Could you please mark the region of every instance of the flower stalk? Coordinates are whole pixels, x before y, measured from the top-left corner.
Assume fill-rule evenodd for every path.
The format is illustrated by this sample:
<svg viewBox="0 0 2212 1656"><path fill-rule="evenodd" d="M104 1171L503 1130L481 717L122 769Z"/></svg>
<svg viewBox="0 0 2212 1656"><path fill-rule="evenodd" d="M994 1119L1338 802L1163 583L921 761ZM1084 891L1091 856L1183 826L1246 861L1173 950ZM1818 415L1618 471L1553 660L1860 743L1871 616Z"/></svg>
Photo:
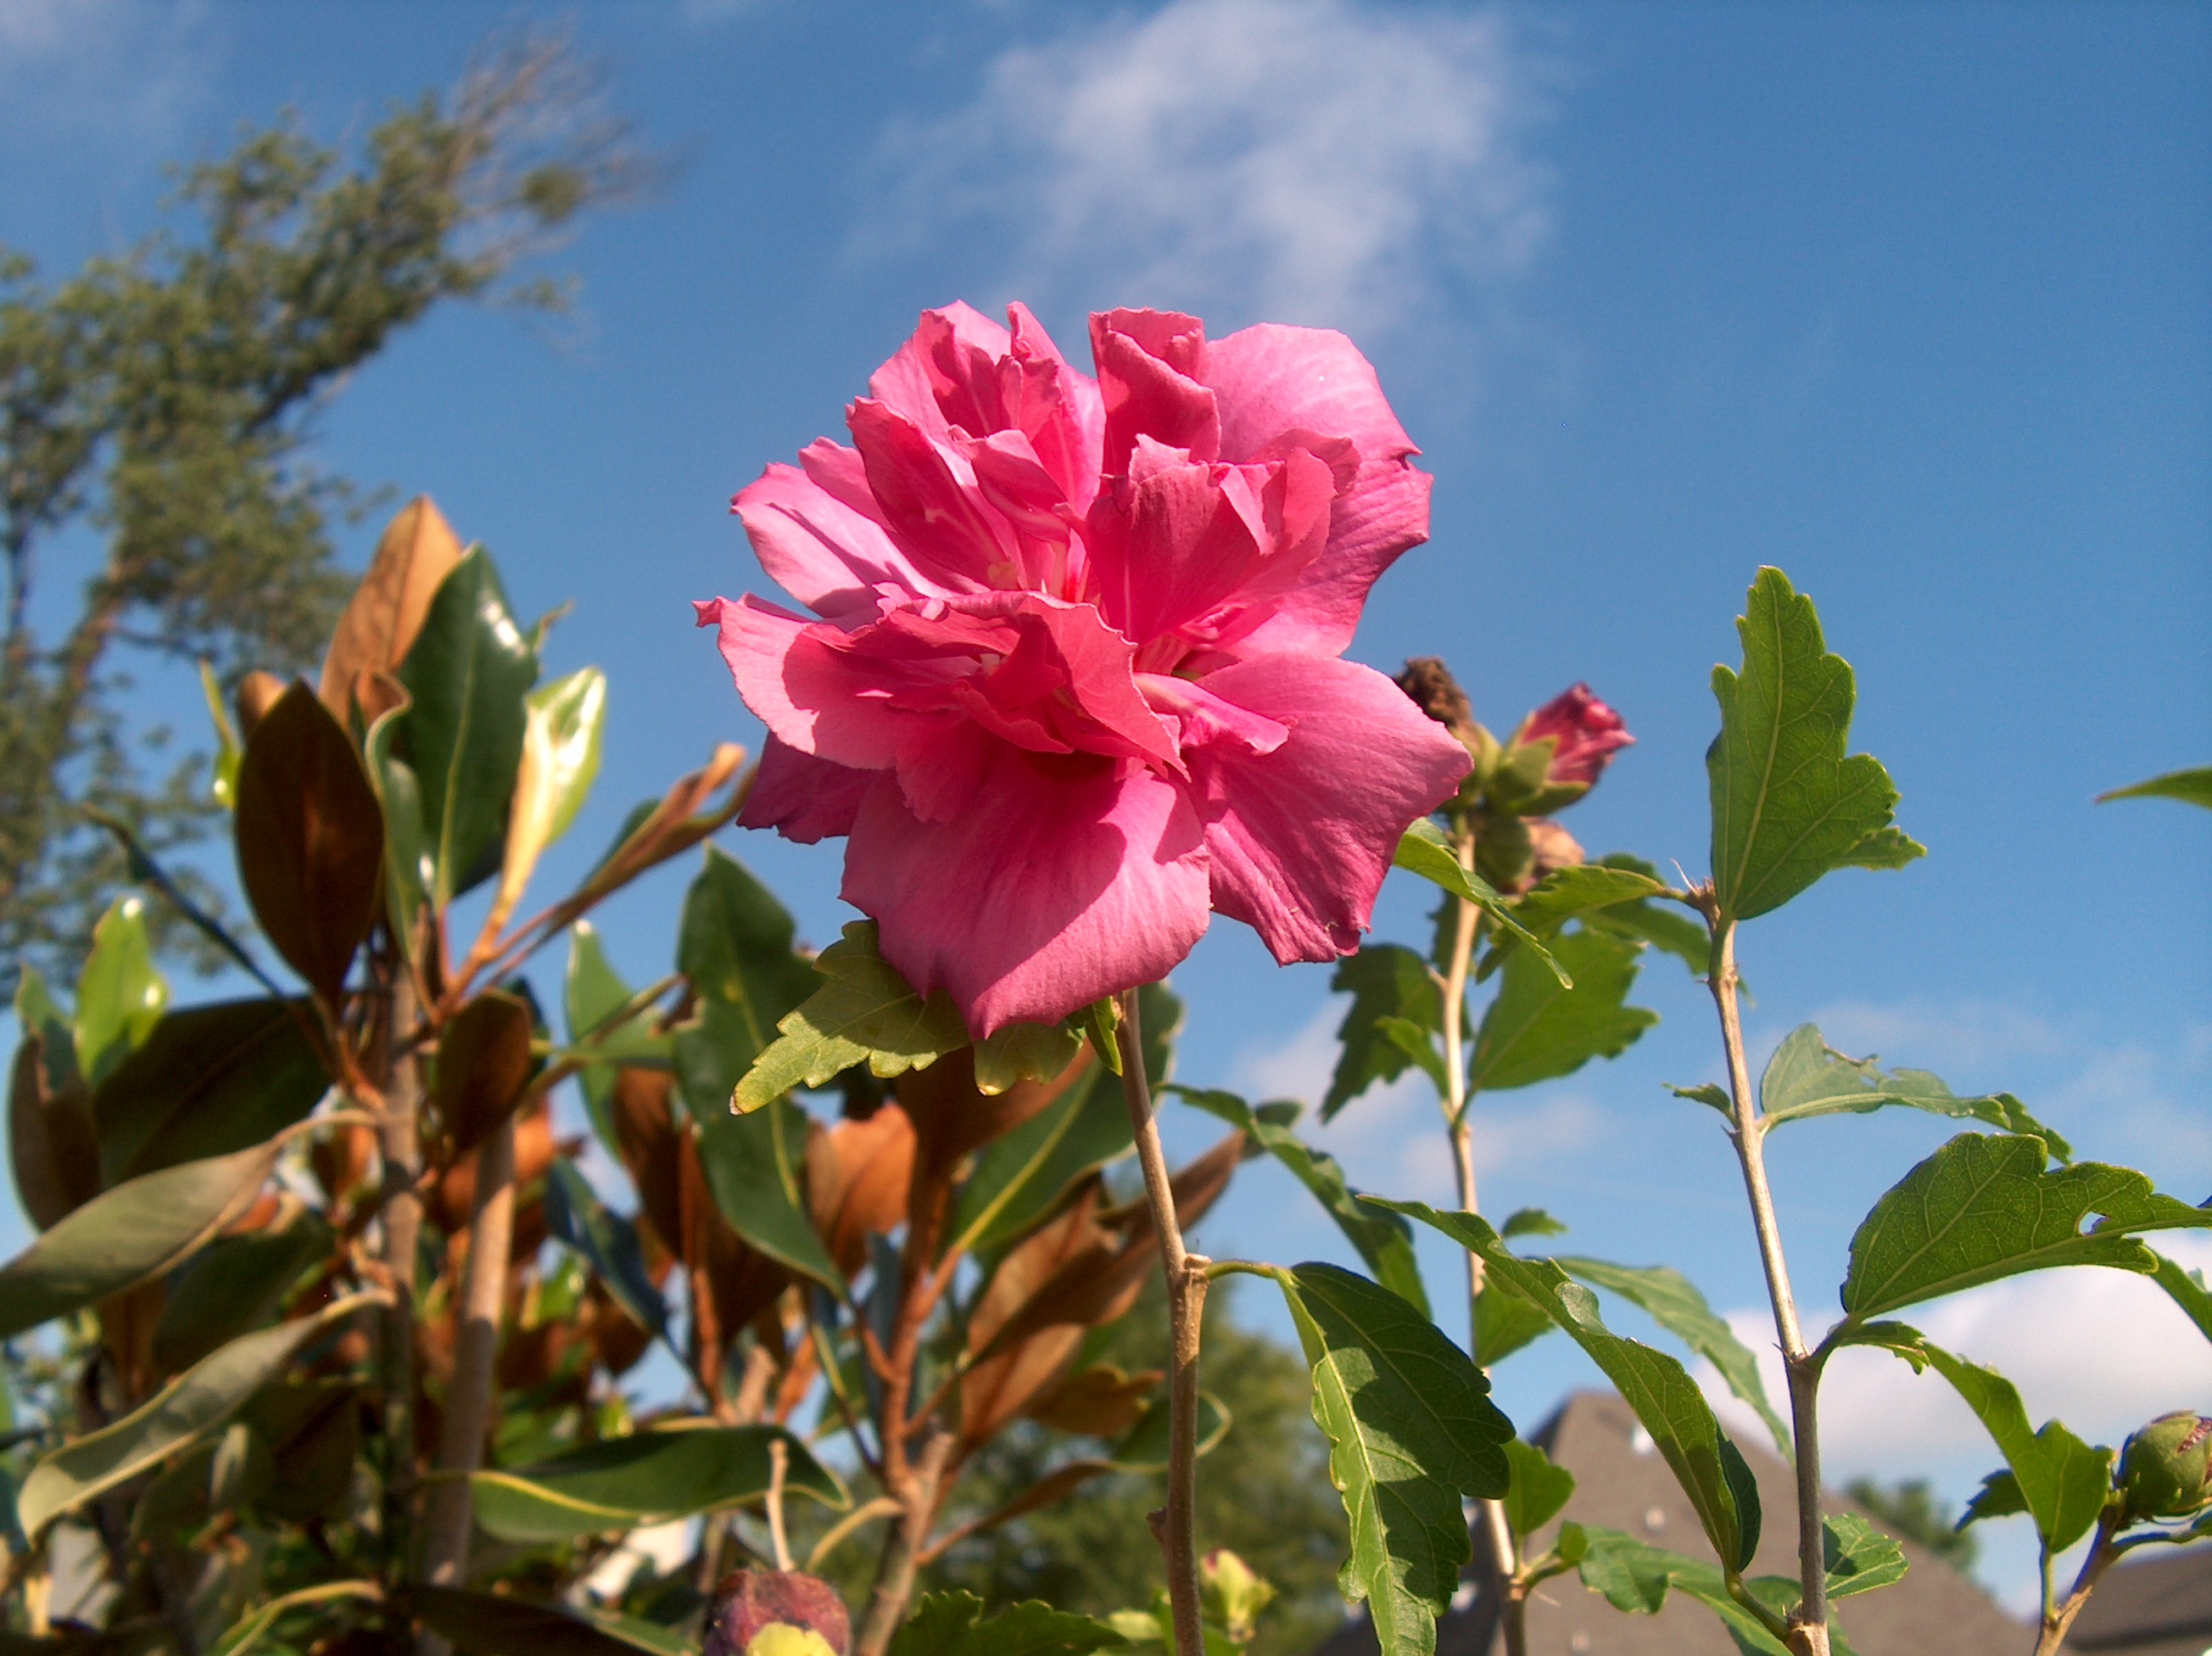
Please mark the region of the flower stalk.
<svg viewBox="0 0 2212 1656"><path fill-rule="evenodd" d="M1129 989L1119 995L1121 1017L1117 1038L1127 1098L1152 1221L1160 1244L1170 1320L1170 1450L1166 1506L1152 1518L1164 1557L1177 1656L1204 1656L1204 1629L1195 1532L1195 1503L1200 1344L1210 1261L1189 1252L1184 1243L1144 1062L1138 991Z"/></svg>
<svg viewBox="0 0 2212 1656"><path fill-rule="evenodd" d="M1801 1599L1788 1624L1788 1641L1799 1656L1829 1656L1829 1640L1817 1411L1821 1358L1806 1346L1796 1310L1764 1157L1764 1128L1748 1073L1740 1014L1740 977L1735 961L1734 922L1708 910L1713 940L1708 983L1718 1012L1728 1067L1733 1122L1730 1135L1741 1166L1788 1381L1796 1463Z"/></svg>

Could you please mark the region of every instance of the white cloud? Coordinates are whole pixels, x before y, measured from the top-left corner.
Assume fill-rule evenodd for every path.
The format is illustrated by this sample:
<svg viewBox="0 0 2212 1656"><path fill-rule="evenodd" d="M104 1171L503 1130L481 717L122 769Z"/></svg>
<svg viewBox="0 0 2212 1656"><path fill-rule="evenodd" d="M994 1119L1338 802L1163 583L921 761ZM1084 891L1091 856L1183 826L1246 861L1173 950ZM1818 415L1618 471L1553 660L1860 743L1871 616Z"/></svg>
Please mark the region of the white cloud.
<svg viewBox="0 0 2212 1656"><path fill-rule="evenodd" d="M901 124L886 135L882 158L901 195L890 236L907 245L980 220L1014 233L1018 249L1006 278L1034 301L1174 306L1225 315L1375 330L1436 311L1439 288L1508 273L1524 266L1548 228L1545 176L1521 145L1538 103L1535 71L1500 11L1357 3L1355 0L1174 0L1148 15L1005 51L990 66L975 103L933 124Z"/></svg>
<svg viewBox="0 0 2212 1656"><path fill-rule="evenodd" d="M0 104L13 123L142 140L164 137L203 101L222 49L204 0L158 4L143 0L0 0Z"/></svg>

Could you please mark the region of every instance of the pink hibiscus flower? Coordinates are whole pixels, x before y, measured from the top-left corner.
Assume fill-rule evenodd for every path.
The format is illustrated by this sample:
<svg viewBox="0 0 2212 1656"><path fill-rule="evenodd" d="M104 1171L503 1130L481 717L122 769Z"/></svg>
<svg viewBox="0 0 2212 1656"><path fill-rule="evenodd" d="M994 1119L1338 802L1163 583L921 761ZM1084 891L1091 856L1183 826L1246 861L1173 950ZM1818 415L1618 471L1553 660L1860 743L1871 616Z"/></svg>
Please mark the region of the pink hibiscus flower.
<svg viewBox="0 0 2212 1656"><path fill-rule="evenodd" d="M1025 308L1012 307L1009 330L958 304L932 313L847 411L853 447L819 440L738 495L734 505L769 575L813 617L748 597L701 603L744 701L771 733L742 822L805 842L848 836L842 896L878 921L883 954L921 992L946 989L978 1038L1014 1020L1054 1021L1103 996L1162 977L1194 947L1213 909L1253 925L1279 961L1329 959L1355 948L1402 831L1451 795L1470 765L1466 751L1379 672L1341 660L1376 576L1427 532L1429 485L1365 359L1339 333L1260 326L1210 343L1196 318L1138 310L1092 317L1096 380L1071 367Z"/></svg>

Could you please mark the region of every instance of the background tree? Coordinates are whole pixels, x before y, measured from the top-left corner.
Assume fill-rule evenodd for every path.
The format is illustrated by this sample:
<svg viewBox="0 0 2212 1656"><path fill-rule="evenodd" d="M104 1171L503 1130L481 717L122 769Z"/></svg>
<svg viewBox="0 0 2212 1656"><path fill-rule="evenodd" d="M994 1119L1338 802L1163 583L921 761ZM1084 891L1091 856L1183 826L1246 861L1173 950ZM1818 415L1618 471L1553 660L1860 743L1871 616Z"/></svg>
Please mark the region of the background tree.
<svg viewBox="0 0 2212 1656"><path fill-rule="evenodd" d="M600 113L595 76L561 40L520 37L483 54L456 88L396 109L368 134L354 163L312 141L290 118L244 136L228 157L183 170L175 204L198 215L188 231L159 228L123 255L96 258L58 286L42 286L29 260L0 253L0 549L5 558L6 638L0 657L0 993L31 963L67 980L123 870L115 843L87 822L86 806L122 819L156 850L198 837L214 813L199 754L167 752L169 731L140 718L128 699L133 660L207 661L226 687L254 667L287 673L313 666L348 588L333 560L330 523L358 503L356 490L308 458L315 418L347 374L443 300L495 298L541 308L562 302L561 284L509 279L585 210L634 195L652 171L622 123ZM70 577L88 563L73 605L45 589Z"/></svg>

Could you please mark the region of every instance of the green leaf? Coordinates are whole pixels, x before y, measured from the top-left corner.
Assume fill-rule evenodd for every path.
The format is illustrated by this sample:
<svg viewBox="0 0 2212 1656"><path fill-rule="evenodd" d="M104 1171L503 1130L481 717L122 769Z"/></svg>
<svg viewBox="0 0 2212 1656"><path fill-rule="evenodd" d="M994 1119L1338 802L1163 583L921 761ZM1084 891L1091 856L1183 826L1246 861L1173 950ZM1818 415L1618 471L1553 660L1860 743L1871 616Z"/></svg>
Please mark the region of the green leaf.
<svg viewBox="0 0 2212 1656"><path fill-rule="evenodd" d="M420 782L415 770L400 753L408 706L404 703L381 715L370 727L363 740L364 762L383 817L385 855L383 883L390 931L411 954L418 916L428 902L436 878L426 825Z"/></svg>
<svg viewBox="0 0 2212 1656"><path fill-rule="evenodd" d="M2212 1290L2208 1290L2202 1272L2185 1269L2179 1263L2165 1255L2158 1255L2154 1276L2158 1283L2191 1320L2208 1340L2212 1340Z"/></svg>
<svg viewBox="0 0 2212 1656"><path fill-rule="evenodd" d="M1654 1614L1662 1609L1669 1588L1702 1603L1717 1615L1740 1651L1749 1656L1790 1656L1790 1648L1777 1634L1784 1616L1797 1599L1796 1583L1780 1577L1758 1578L1743 1585L1765 1604L1772 1625L1731 1595L1724 1575L1711 1565L1651 1546L1632 1537L1595 1525L1586 1528L1588 1546L1578 1565L1584 1586L1604 1595L1615 1607L1629 1613ZM1848 1656L1848 1647L1832 1623L1831 1635L1837 1656Z"/></svg>
<svg viewBox="0 0 2212 1656"><path fill-rule="evenodd" d="M2044 1140L2036 1136L1968 1134L1955 1137L1921 1163L1880 1199L1854 1237L1841 1301L1851 1322L1861 1323L1911 1305L2027 1271L2070 1265L2100 1265L2154 1275L2159 1258L2131 1233L2160 1229L2212 1227L2212 1212L2154 1191L2145 1176L2130 1169L2084 1162L2045 1172L2050 1152ZM2083 1224L2092 1214L2100 1217L2085 1233Z"/></svg>
<svg viewBox="0 0 2212 1656"><path fill-rule="evenodd" d="M434 872L429 900L441 913L453 898L498 871L526 727L526 697L536 683L539 663L512 613L489 554L477 546L447 575L397 675L412 699L402 717L406 758L419 784L427 855Z"/></svg>
<svg viewBox="0 0 2212 1656"><path fill-rule="evenodd" d="M1006 1026L975 1044L974 1063L978 1091L987 1095L998 1095L1024 1080L1050 1081L1061 1075L1084 1045L1084 1037L1065 1024L1016 1023Z"/></svg>
<svg viewBox="0 0 2212 1656"><path fill-rule="evenodd" d="M140 1407L101 1429L75 1439L40 1459L27 1476L18 1499L18 1519L25 1533L35 1537L49 1523L133 1478L222 1426L267 1382L283 1374L306 1347L368 1305L383 1303L380 1295L355 1295L334 1302L315 1315L243 1336L228 1343L174 1379Z"/></svg>
<svg viewBox="0 0 2212 1656"><path fill-rule="evenodd" d="M1760 1522L1755 1492L1735 1448L1722 1432L1708 1403L1680 1361L1605 1328L1594 1295L1552 1260L1525 1260L1510 1251L1480 1216L1464 1213L1442 1213L1420 1203L1391 1202L1382 1204L1432 1226L1485 1260L1489 1291L1509 1290L1540 1307L1591 1357L1635 1413L1688 1496L1724 1568L1734 1575L1745 1568L1756 1548Z"/></svg>
<svg viewBox="0 0 2212 1656"><path fill-rule="evenodd" d="M810 1220L801 1178L809 1117L788 1099L777 1099L772 1105L738 1117L725 1109L692 1107L702 1132L698 1147L703 1172L717 1206L739 1235L761 1251L842 1296L847 1285Z"/></svg>
<svg viewBox="0 0 2212 1656"><path fill-rule="evenodd" d="M1594 1057L1614 1057L1658 1020L1656 1013L1623 1004L1638 973L1639 947L1633 943L1586 931L1560 935L1553 943L1559 963L1571 977L1571 987L1521 949L1507 959L1499 990L1478 1029L1472 1062L1471 1089L1492 1092L1522 1087L1571 1074Z"/></svg>
<svg viewBox="0 0 2212 1656"><path fill-rule="evenodd" d="M1968 1524L1999 1517L2027 1513L2029 1508L2017 1478L2009 1467L1987 1475L1975 1495L1969 1501L1956 1526L1962 1529Z"/></svg>
<svg viewBox="0 0 2212 1656"><path fill-rule="evenodd" d="M977 1151L973 1171L955 1197L949 1251L987 1256L1024 1234L1056 1207L1073 1184L1127 1152L1133 1143L1132 1125L1120 1080L1096 1064L1046 1110Z"/></svg>
<svg viewBox="0 0 2212 1656"><path fill-rule="evenodd" d="M1733 1124L1735 1117L1734 1105L1727 1092L1717 1085L1706 1083L1690 1087L1668 1086L1668 1090L1677 1096L1702 1103L1715 1110Z"/></svg>
<svg viewBox="0 0 2212 1656"><path fill-rule="evenodd" d="M329 1086L313 1044L303 1028L304 1005L258 998L191 1007L161 1018L143 1044L119 1062L94 1091L93 1101L104 1180L111 1184L167 1166L221 1155L263 1142L307 1117Z"/></svg>
<svg viewBox="0 0 2212 1656"><path fill-rule="evenodd" d="M2136 784L2106 792L2097 796L2097 802L2132 798L2166 798L2212 809L2212 767L2182 770L2166 773Z"/></svg>
<svg viewBox="0 0 2212 1656"><path fill-rule="evenodd" d="M1038 1601L1025 1601L987 1616L982 1599L963 1591L925 1595L891 1640L887 1656L1086 1656L1087 1653L1124 1645L1123 1636L1105 1623L1055 1610Z"/></svg>
<svg viewBox="0 0 2212 1656"><path fill-rule="evenodd" d="M699 995L696 1020L675 1031L674 1050L678 1074L686 1099L699 1118L727 1115L733 1090L776 1038L777 1025L821 988L816 969L793 950L794 922L771 893L738 861L711 844L684 899L676 964Z"/></svg>
<svg viewBox="0 0 2212 1656"><path fill-rule="evenodd" d="M1477 1298L1474 1307L1474 1355L1477 1361L1486 1370L1553 1330L1555 1324L1543 1308L1512 1293L1486 1291Z"/></svg>
<svg viewBox="0 0 2212 1656"><path fill-rule="evenodd" d="M940 990L926 1002L879 956L875 922L863 920L845 925L842 940L823 952L814 965L823 979L805 1003L778 1023L780 1032L735 1088L735 1107L750 1111L796 1087L820 1087L849 1068L866 1062L874 1075L887 1079L922 1067L970 1043L959 1014Z"/></svg>
<svg viewBox="0 0 2212 1656"><path fill-rule="evenodd" d="M1132 1428L1109 1450L1104 1463L1117 1471L1160 1472L1166 1469L1170 1461L1171 1422L1165 1386L1162 1385ZM1222 1402L1210 1392L1200 1392L1195 1445L1200 1458L1211 1452L1228 1434L1233 1420Z"/></svg>
<svg viewBox="0 0 2212 1656"><path fill-rule="evenodd" d="M219 1158L170 1167L118 1185L63 1217L0 1271L0 1339L9 1339L47 1320L69 1313L172 1269L247 1207L275 1166L279 1146L265 1144Z"/></svg>
<svg viewBox="0 0 2212 1656"><path fill-rule="evenodd" d="M645 1269L635 1225L607 1209L573 1162L562 1157L553 1161L546 1175L543 1202L551 1234L581 1255L615 1299L639 1325L659 1337L667 1336L666 1304Z"/></svg>
<svg viewBox="0 0 2212 1656"><path fill-rule="evenodd" d="M589 1038L589 1050L597 1061L586 1063L577 1076L595 1132L611 1154L622 1155L611 1111L616 1068L623 1062L667 1067L673 1046L667 1038L653 1032L653 1007L642 1007L612 1027L606 1022L632 1002L633 991L611 965L596 928L588 920L578 920L571 928L569 954L563 983L566 1020L571 1048L581 1047Z"/></svg>
<svg viewBox="0 0 2212 1656"><path fill-rule="evenodd" d="M466 1656L689 1656L692 1643L678 1632L641 1619L605 1610L577 1610L528 1602L508 1594L410 1585L399 1605Z"/></svg>
<svg viewBox="0 0 2212 1656"><path fill-rule="evenodd" d="M781 1440L787 1454L787 1489L836 1510L850 1504L844 1485L797 1440L780 1427L702 1427L644 1431L589 1443L530 1466L470 1473L477 1524L488 1532L507 1541L532 1544L557 1543L742 1505L763 1496L771 1485L771 1444Z"/></svg>
<svg viewBox="0 0 2212 1656"><path fill-rule="evenodd" d="M1455 897L1474 904L1504 931L1517 938L1571 988L1571 979L1549 951L1515 916L1510 904L1481 876L1462 868L1447 838L1433 821L1425 818L1417 820L1401 838L1394 855L1394 864L1421 876Z"/></svg>
<svg viewBox="0 0 2212 1656"><path fill-rule="evenodd" d="M1534 1208L1514 1209L1498 1227L1499 1238L1509 1241L1522 1236L1553 1237L1565 1234L1570 1227L1543 1209Z"/></svg>
<svg viewBox="0 0 2212 1656"><path fill-rule="evenodd" d="M317 1215L301 1215L285 1229L217 1237L199 1249L173 1276L153 1334L153 1356L161 1373L180 1373L229 1341L273 1320L307 1268L327 1258L332 1239L330 1229Z"/></svg>
<svg viewBox="0 0 2212 1656"><path fill-rule="evenodd" d="M1709 971L1711 941L1704 922L1666 902L1645 900L1621 904L1584 913L1582 922L1590 929L1644 941L1681 959L1693 977L1702 980ZM1599 866L1626 869L1657 880L1656 867L1626 853L1613 853L1597 860Z"/></svg>
<svg viewBox="0 0 2212 1656"><path fill-rule="evenodd" d="M1553 1463L1541 1448L1516 1438L1504 1446L1512 1478L1504 1500L1506 1517L1515 1534L1524 1540L1531 1537L1565 1507L1577 1483L1571 1471Z"/></svg>
<svg viewBox="0 0 2212 1656"><path fill-rule="evenodd" d="M1834 1599L1893 1585L1906 1575L1910 1568L1899 1544L1856 1514L1838 1513L1824 1519L1824 1562L1827 1597Z"/></svg>
<svg viewBox="0 0 2212 1656"><path fill-rule="evenodd" d="M1330 1470L1350 1520L1351 1556L1340 1575L1340 1589L1348 1600L1366 1602L1383 1656L1429 1656L1435 1646L1435 1618L1447 1608L1472 1549L1461 1497L1500 1498L1510 1484L1504 1446L1513 1435L1511 1424L1489 1400L1487 1380L1465 1354L1401 1296L1334 1265L1309 1263L1276 1273L1312 1368L1315 1420L1331 1442Z"/></svg>
<svg viewBox="0 0 2212 1656"><path fill-rule="evenodd" d="M133 894L115 898L94 928L93 945L81 971L76 991L76 1052L79 1072L97 1084L130 1053L144 1043L169 1003L169 986L155 966L144 917L144 899Z"/></svg>
<svg viewBox="0 0 2212 1656"><path fill-rule="evenodd" d="M204 697L217 745L210 763L209 796L216 803L228 809L234 807L236 781L243 748L212 663L204 659L198 662L198 673Z"/></svg>
<svg viewBox="0 0 2212 1656"><path fill-rule="evenodd" d="M1768 1062L1759 1084L1762 1114L1768 1125L1844 1111L1867 1113L1893 1105L1941 1116L1983 1121L2005 1132L2031 1134L2044 1138L2061 1160L2070 1157L2070 1145L2034 1119L2011 1094L1960 1099L1939 1077L1920 1070L1882 1071L1877 1058L1851 1059L1827 1046L1816 1026L1808 1023L1786 1036Z"/></svg>
<svg viewBox="0 0 2212 1656"><path fill-rule="evenodd" d="M565 835L587 798L601 764L607 679L603 669L587 667L538 687L526 697L526 719L539 721L545 728L554 805L542 844L550 845Z"/></svg>
<svg viewBox="0 0 2212 1656"><path fill-rule="evenodd" d="M2047 1550L2055 1555L2078 1541L2095 1522L2111 1487L2112 1451L2088 1446L2055 1419L2033 1430L2016 1387L1993 1369L1972 1363L1923 1340L1920 1349L1974 1412L2005 1457L2023 1508L2029 1513ZM1985 1485L1984 1495L1991 1498L1970 1516L1988 1517L2002 1495Z"/></svg>
<svg viewBox="0 0 2212 1656"><path fill-rule="evenodd" d="M1790 1430L1767 1399L1755 1358L1685 1275L1669 1266L1632 1268L1585 1257L1560 1257L1553 1261L1573 1277L1627 1299L1717 1368L1733 1393L1759 1413L1785 1460L1794 1454Z"/></svg>
<svg viewBox="0 0 2212 1656"><path fill-rule="evenodd" d="M1920 848L1889 830L1898 794L1885 769L1870 756L1845 756L1855 693L1852 670L1843 659L1827 653L1812 600L1797 594L1779 569L1760 569L1737 626L1745 653L1741 674L1716 667L1711 683L1722 712L1722 729L1708 752L1715 893L1724 921L1748 920L1780 906L1833 868L1850 864L1871 838L1866 855L1885 868L1922 853Z"/></svg>
<svg viewBox="0 0 2212 1656"><path fill-rule="evenodd" d="M1380 1284L1405 1299L1425 1316L1431 1314L1415 1257L1411 1227L1402 1217L1358 1201L1335 1158L1305 1143L1287 1126L1259 1116L1243 1099L1231 1093L1174 1087L1170 1089L1192 1105L1243 1130L1250 1141L1264 1148L1304 1185L1332 1217Z"/></svg>
<svg viewBox="0 0 2212 1656"><path fill-rule="evenodd" d="M1553 870L1514 903L1514 914L1532 933L1543 937L1558 932L1568 921L1596 910L1660 894L1668 889L1661 881L1642 870L1594 862Z"/></svg>
<svg viewBox="0 0 2212 1656"><path fill-rule="evenodd" d="M1329 982L1332 990L1350 993L1354 998L1337 1031L1342 1049L1320 1112L1325 1123L1376 1082L1395 1081L1414 1059L1403 1043L1383 1032L1377 1026L1385 1018L1402 1020L1423 1032L1442 1030L1442 995L1427 962L1417 952L1393 944L1367 945L1339 963Z"/></svg>

